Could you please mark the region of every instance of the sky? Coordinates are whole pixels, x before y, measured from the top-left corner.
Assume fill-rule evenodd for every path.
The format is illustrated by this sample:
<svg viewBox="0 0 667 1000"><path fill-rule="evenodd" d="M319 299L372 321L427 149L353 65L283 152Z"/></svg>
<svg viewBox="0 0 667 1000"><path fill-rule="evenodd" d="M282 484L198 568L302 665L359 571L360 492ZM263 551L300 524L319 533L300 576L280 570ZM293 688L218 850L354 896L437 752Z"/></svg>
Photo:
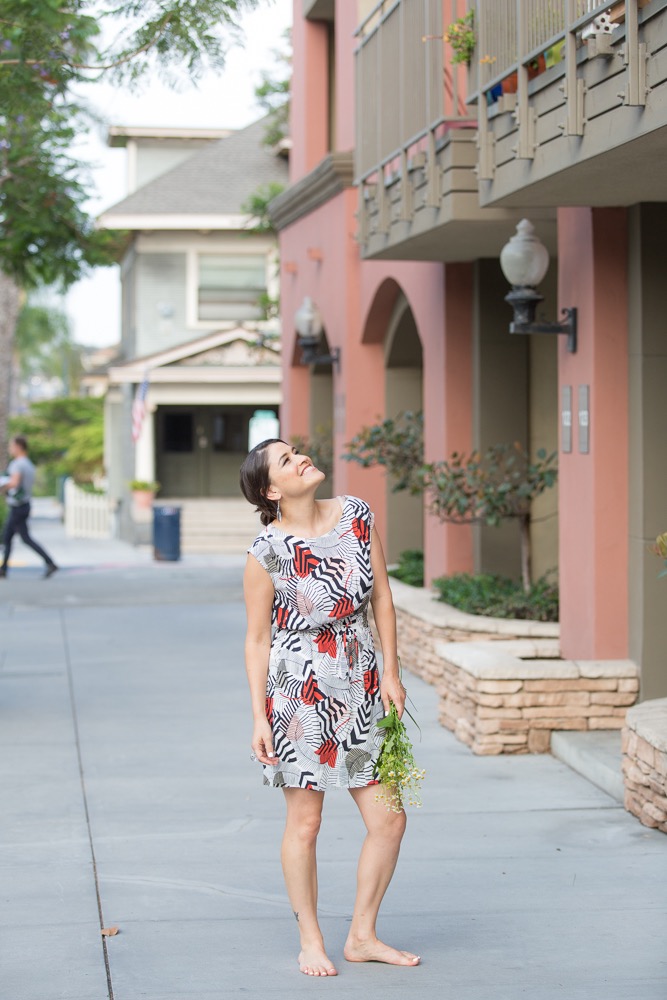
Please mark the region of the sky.
<svg viewBox="0 0 667 1000"><path fill-rule="evenodd" d="M261 0L260 7L239 19L245 35L244 48L236 47L229 51L224 72L203 77L197 87L189 86L176 92L153 81L145 81L136 95L121 91L104 83L91 85L86 96L105 122L80 143L78 154L83 161L93 166L92 177L97 194L89 206L90 213L97 215L126 195L125 149L109 149L106 143L106 129L110 125L234 128L242 128L263 114L255 102L254 89L261 81L261 70L270 70L274 62L273 51L281 46L281 35L292 23L292 0ZM92 275L73 286L67 294L66 309L71 322L74 339L81 344L103 347L116 343L120 337L120 288L118 267L97 269Z"/></svg>

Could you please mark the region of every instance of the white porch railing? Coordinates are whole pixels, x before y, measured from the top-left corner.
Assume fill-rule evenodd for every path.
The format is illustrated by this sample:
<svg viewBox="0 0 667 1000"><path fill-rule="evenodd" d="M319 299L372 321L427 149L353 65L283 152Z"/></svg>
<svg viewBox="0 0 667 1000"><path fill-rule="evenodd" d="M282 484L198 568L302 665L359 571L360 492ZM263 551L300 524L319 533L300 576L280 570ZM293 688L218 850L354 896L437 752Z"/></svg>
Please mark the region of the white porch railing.
<svg viewBox="0 0 667 1000"><path fill-rule="evenodd" d="M64 486L65 530L67 536L72 537L98 539L107 539L111 537L111 514L108 494L91 493L82 489L71 479L67 479Z"/></svg>

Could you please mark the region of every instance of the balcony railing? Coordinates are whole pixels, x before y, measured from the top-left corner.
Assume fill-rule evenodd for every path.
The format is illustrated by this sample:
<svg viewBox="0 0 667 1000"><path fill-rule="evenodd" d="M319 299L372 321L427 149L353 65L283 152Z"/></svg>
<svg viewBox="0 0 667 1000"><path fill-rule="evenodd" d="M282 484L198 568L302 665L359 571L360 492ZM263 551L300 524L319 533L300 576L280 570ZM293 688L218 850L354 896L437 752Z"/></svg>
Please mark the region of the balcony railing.
<svg viewBox="0 0 667 1000"><path fill-rule="evenodd" d="M536 78L548 73L544 83L564 78L560 86L564 102L564 115L558 126L562 135L583 136L586 120L584 79L577 70L581 63L595 56L611 57L619 52L618 41L624 39L625 90L619 95L625 106L643 106L646 102L646 46L638 40L642 8L649 6L649 0L607 0L601 3L596 0L470 0L475 17L476 47L470 66L470 103L477 103L479 124L479 178L493 180L495 167L493 146L494 138L489 128L489 109L513 110L518 129L512 152L516 159L533 159L538 143L536 136L537 113L531 103L531 94L538 86Z"/></svg>
<svg viewBox="0 0 667 1000"><path fill-rule="evenodd" d="M450 47L444 39L446 25L466 13L466 0L380 0L357 30L356 71L357 101L357 137L355 155L357 180L362 182L407 154L426 149L426 137L440 126L474 122L466 105L466 67L452 64Z"/></svg>

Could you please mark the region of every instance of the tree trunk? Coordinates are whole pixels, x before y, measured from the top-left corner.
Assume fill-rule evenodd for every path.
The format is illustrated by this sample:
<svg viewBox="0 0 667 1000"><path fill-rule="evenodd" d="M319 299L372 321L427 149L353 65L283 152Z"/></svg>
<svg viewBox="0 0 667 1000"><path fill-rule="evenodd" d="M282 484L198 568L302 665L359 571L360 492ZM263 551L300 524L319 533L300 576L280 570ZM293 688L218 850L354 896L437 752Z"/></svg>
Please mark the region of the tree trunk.
<svg viewBox="0 0 667 1000"><path fill-rule="evenodd" d="M521 557L521 569L524 592L529 593L531 586L531 554L530 531L530 514L526 514L519 517Z"/></svg>
<svg viewBox="0 0 667 1000"><path fill-rule="evenodd" d="M0 470L5 469L8 453L8 423L10 412L12 373L14 362L14 338L20 303L20 290L12 278L0 272Z"/></svg>

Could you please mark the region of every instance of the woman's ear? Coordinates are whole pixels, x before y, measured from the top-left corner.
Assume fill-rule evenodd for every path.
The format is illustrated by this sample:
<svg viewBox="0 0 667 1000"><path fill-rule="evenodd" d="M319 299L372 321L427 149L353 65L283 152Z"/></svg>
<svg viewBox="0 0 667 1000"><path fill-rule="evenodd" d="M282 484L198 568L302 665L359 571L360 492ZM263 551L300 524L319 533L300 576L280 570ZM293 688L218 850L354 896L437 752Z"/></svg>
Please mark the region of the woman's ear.
<svg viewBox="0 0 667 1000"><path fill-rule="evenodd" d="M274 501L279 501L281 498L281 494L274 486L270 486L264 495L268 499Z"/></svg>

